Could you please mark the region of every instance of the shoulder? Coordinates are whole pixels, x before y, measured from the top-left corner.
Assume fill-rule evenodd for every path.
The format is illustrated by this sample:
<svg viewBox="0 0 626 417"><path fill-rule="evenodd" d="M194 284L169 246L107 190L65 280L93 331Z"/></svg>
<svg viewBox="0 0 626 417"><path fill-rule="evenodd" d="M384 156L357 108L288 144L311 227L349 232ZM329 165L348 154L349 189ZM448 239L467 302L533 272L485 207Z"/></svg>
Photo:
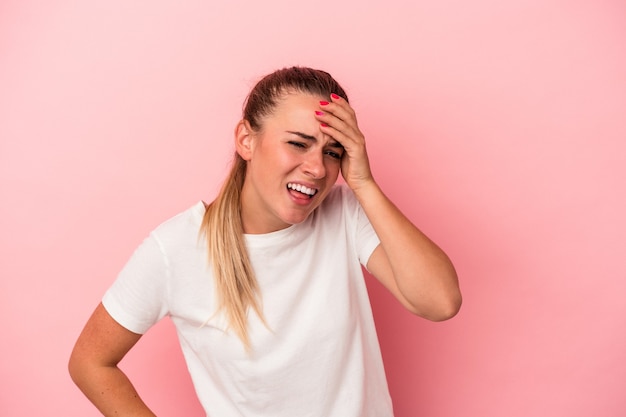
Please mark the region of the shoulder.
<svg viewBox="0 0 626 417"><path fill-rule="evenodd" d="M336 211L346 213L356 213L359 208L359 204L351 189L345 184L335 184L324 201L320 206L320 211L325 212L331 212Z"/></svg>
<svg viewBox="0 0 626 417"><path fill-rule="evenodd" d="M205 211L205 207L204 202L200 201L164 221L155 228L155 231L162 232L166 232L184 227L192 226L201 222Z"/></svg>
<svg viewBox="0 0 626 417"><path fill-rule="evenodd" d="M346 184L335 184L329 193L313 215L311 220L315 223L331 223L336 226L338 222L349 222L358 216L359 204L351 189Z"/></svg>
<svg viewBox="0 0 626 417"><path fill-rule="evenodd" d="M342 206L354 204L356 202L356 198L350 188L345 184L335 184L323 202L320 207L337 206Z"/></svg>
<svg viewBox="0 0 626 417"><path fill-rule="evenodd" d="M194 243L197 241L198 235L204 214L205 210L205 206L203 202L199 201L192 206L181 212L171 217L160 224L152 231L151 236L166 245L171 244L179 244L185 242L189 242L192 238Z"/></svg>

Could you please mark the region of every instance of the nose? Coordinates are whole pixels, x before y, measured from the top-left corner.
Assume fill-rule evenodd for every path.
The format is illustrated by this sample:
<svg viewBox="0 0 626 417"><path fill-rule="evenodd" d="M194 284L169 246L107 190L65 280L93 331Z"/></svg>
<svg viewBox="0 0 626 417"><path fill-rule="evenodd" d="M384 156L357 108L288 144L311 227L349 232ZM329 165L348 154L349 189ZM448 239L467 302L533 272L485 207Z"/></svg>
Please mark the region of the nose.
<svg viewBox="0 0 626 417"><path fill-rule="evenodd" d="M320 179L325 177L326 173L326 167L324 164L324 158L322 152L308 152L303 161L302 166L305 174L315 179Z"/></svg>

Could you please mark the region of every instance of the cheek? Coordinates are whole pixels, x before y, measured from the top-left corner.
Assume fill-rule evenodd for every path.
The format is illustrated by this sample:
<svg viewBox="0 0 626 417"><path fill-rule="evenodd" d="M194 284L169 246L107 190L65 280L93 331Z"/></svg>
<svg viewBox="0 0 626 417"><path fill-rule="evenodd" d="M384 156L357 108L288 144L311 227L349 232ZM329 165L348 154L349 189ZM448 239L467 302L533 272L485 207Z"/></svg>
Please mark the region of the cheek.
<svg viewBox="0 0 626 417"><path fill-rule="evenodd" d="M329 180L330 180L334 183L338 177L339 173L341 169L341 162L339 161L333 161L328 164L327 165L327 171Z"/></svg>
<svg viewBox="0 0 626 417"><path fill-rule="evenodd" d="M285 169L291 164L290 160L292 159L287 152L282 152L276 149L263 149L263 151L258 154L259 156L256 160L258 170L268 175L275 174Z"/></svg>

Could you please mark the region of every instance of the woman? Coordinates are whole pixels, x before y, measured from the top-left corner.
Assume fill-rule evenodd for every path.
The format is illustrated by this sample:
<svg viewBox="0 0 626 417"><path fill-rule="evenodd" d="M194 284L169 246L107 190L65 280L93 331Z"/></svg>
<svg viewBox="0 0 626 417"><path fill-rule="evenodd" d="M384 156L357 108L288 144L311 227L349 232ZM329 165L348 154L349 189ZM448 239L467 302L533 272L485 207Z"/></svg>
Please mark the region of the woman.
<svg viewBox="0 0 626 417"><path fill-rule="evenodd" d="M248 95L242 119L235 129L235 159L232 170L217 198L210 204L199 203L156 228L133 255L87 323L74 348L69 366L72 379L105 416L153 416L117 364L152 325L168 314L174 322L198 397L209 416L260 416L381 417L393 415L373 320L360 265L364 265L410 312L430 320L445 320L455 315L460 307L461 297L454 268L446 255L405 217L381 191L371 174L364 139L345 92L327 72L296 67L276 71L262 79ZM341 170L346 185L334 185Z"/></svg>

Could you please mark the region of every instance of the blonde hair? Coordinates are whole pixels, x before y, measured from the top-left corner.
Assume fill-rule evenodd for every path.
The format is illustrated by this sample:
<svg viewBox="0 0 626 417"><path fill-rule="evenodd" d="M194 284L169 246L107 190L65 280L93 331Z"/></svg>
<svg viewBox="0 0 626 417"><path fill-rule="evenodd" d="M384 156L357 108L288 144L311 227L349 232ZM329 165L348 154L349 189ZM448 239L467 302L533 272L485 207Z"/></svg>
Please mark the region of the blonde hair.
<svg viewBox="0 0 626 417"><path fill-rule="evenodd" d="M206 237L208 248L208 258L213 270L218 301L217 312L223 312L230 327L237 335L248 351L251 347L248 331L248 310L251 308L265 324L258 284L247 252L241 215L241 194L246 177L247 163L236 152L231 170L215 200L207 206L200 232ZM341 87L327 72L303 67L293 67L279 70L262 78L250 92L244 104L243 119L249 122L252 129L258 132L262 129L263 118L271 115L279 100L286 92L295 91L327 98L334 93L348 100L346 93Z"/></svg>

